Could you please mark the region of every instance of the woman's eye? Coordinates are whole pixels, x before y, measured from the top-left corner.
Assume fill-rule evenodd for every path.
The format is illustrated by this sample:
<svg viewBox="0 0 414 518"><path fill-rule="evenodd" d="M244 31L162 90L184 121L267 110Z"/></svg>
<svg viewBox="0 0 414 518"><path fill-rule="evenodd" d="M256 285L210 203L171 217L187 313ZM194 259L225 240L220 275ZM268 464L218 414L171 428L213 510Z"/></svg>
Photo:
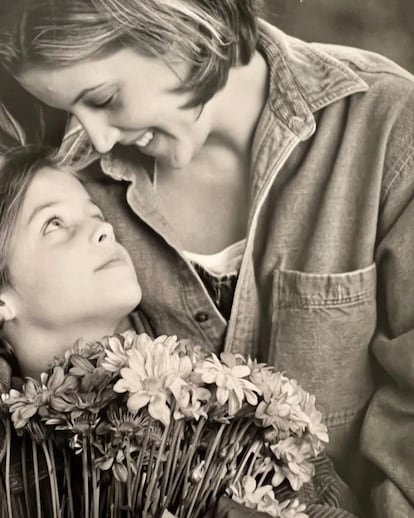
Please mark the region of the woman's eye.
<svg viewBox="0 0 414 518"><path fill-rule="evenodd" d="M98 99L90 102L94 108L103 108L108 106L112 103L115 98L115 93L112 93L112 94L101 100L102 99Z"/></svg>
<svg viewBox="0 0 414 518"><path fill-rule="evenodd" d="M60 229L64 228L64 224L61 218L55 216L51 218L45 224L43 233L46 234L53 232Z"/></svg>

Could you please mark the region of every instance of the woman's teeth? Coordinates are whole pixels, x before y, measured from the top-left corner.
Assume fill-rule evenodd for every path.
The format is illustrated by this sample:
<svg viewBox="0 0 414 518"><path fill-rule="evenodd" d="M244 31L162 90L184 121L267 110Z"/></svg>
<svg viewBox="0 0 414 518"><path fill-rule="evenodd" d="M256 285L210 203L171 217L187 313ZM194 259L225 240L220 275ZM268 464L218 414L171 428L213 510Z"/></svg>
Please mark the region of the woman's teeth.
<svg viewBox="0 0 414 518"><path fill-rule="evenodd" d="M153 138L154 136L154 131L150 130L149 130L145 132L143 136L142 136L134 142L139 147L146 147Z"/></svg>

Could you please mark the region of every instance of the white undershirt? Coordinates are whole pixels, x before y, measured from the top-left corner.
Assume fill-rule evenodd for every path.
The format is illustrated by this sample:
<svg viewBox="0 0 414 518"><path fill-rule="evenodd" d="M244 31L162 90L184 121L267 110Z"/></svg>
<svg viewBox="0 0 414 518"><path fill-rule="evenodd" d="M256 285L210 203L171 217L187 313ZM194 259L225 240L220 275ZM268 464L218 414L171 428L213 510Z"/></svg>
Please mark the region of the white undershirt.
<svg viewBox="0 0 414 518"><path fill-rule="evenodd" d="M230 245L224 249L214 254L201 254L185 251L183 253L188 260L195 262L214 275L218 276L222 275L238 273L240 268L246 239L243 239Z"/></svg>

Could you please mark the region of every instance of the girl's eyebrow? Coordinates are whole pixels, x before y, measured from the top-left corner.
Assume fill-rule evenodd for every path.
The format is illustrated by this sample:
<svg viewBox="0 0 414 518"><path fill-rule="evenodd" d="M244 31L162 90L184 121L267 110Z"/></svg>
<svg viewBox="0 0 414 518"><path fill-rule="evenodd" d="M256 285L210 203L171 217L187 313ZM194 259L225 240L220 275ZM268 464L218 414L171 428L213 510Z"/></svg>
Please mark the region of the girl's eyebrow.
<svg viewBox="0 0 414 518"><path fill-rule="evenodd" d="M58 201L51 201L40 205L34 208L34 209L28 218L27 223L27 225L30 225L32 221L36 218L38 214L45 210L60 204L62 202ZM98 209L100 213L102 211L101 210L99 206L90 198L89 197L86 201L88 205L89 205L95 209Z"/></svg>
<svg viewBox="0 0 414 518"><path fill-rule="evenodd" d="M40 213L44 210L54 206L58 204L58 202L56 201L51 201L53 202L48 202L43 204L36 207L35 208L30 215L27 221L27 225L30 225L33 220Z"/></svg>

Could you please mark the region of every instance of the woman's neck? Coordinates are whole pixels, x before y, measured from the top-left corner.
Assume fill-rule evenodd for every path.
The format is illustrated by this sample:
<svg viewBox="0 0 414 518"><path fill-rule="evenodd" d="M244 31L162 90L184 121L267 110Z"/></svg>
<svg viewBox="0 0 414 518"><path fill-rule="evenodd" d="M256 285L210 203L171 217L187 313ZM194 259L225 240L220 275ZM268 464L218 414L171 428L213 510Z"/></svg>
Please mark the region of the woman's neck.
<svg viewBox="0 0 414 518"><path fill-rule="evenodd" d="M231 69L227 83L205 107L205 112L201 116L209 121L210 132L205 143L190 164L181 169L171 169L159 166L156 196L164 216L174 230L175 235L178 239L177 246L189 251L200 253L214 253L245 237L246 233L250 183L250 154L254 135L267 95L268 72L266 62L260 54L256 53L248 65Z"/></svg>
<svg viewBox="0 0 414 518"><path fill-rule="evenodd" d="M268 95L268 67L264 57L257 51L248 65L232 68L229 73L228 81L222 90L218 92L213 99L212 130L209 140L213 142L223 142L232 147L242 157L250 157L251 146L257 125Z"/></svg>

